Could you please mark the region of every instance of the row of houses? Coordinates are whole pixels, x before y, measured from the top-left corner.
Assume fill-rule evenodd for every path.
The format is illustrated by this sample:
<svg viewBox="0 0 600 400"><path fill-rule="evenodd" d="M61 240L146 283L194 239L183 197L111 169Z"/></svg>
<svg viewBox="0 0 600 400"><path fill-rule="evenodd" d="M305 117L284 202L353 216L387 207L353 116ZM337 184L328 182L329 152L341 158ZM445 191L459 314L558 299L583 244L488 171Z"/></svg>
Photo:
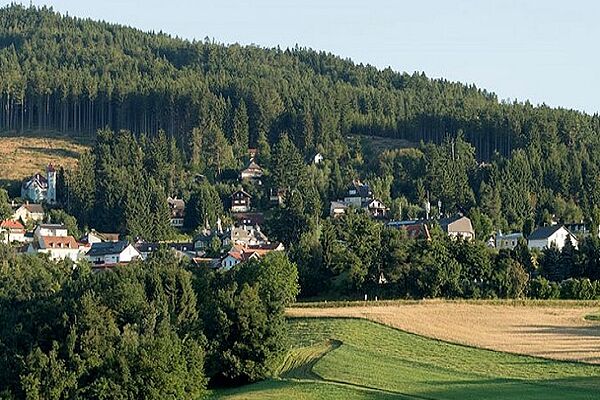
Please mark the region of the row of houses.
<svg viewBox="0 0 600 400"><path fill-rule="evenodd" d="M581 224L575 224L563 225L557 224L549 226L539 227L526 237L520 232L505 234L498 232L487 241L488 246L499 249L514 249L520 241L525 240L530 249L542 250L546 248L555 247L561 251L568 241L577 249L580 238L593 234L600 237L600 231L591 232ZM386 226L405 230L409 237L431 239L430 233L432 225L436 224L451 237L471 240L475 240L475 232L469 218L461 215L454 216L440 219L424 220L390 221Z"/></svg>

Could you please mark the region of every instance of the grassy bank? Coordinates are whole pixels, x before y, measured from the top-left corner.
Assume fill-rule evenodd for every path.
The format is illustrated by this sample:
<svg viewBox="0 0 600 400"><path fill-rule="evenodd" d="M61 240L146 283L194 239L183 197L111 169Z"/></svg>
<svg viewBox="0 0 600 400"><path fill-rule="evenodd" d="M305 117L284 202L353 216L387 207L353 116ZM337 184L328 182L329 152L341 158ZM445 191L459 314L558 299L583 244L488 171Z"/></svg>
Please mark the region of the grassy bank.
<svg viewBox="0 0 600 400"><path fill-rule="evenodd" d="M372 322L354 319L300 318L290 320L292 350L280 372L279 378L231 390L214 392L213 398L236 399L396 399L406 398L433 399L593 399L600 388L600 367L577 363L548 360L456 345L407 333Z"/></svg>

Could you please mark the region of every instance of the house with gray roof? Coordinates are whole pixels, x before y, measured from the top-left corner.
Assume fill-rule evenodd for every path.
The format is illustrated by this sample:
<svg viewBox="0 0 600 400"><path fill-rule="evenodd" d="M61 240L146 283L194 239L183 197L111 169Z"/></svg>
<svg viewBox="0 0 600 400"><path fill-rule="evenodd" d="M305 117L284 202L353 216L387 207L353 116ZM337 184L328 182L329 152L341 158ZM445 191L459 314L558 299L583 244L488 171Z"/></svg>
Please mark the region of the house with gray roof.
<svg viewBox="0 0 600 400"><path fill-rule="evenodd" d="M563 225L556 225L539 227L528 236L528 248L541 250L553 246L557 246L558 250L562 250L568 240L570 240L572 245L576 248L578 247L578 239Z"/></svg>

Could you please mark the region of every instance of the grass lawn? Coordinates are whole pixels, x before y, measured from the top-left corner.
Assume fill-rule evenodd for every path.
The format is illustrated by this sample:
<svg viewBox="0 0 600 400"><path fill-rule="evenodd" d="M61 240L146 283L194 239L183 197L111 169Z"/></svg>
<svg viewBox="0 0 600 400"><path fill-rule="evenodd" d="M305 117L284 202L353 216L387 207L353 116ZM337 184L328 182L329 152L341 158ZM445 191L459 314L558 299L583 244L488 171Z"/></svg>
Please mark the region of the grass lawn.
<svg viewBox="0 0 600 400"><path fill-rule="evenodd" d="M451 344L407 333L366 320L337 318L290 318L291 350L279 373L281 379L274 379L235 389L215 392L212 398L235 399L393 399L414 398L427 399L597 399L600 388L600 366L550 360L491 351Z"/></svg>

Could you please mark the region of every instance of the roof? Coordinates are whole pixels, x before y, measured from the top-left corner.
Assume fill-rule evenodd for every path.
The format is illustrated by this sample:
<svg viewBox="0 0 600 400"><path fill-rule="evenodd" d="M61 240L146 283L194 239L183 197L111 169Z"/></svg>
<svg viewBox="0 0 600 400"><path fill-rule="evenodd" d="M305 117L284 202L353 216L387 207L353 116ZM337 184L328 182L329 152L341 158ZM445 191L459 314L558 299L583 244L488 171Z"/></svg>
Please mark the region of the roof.
<svg viewBox="0 0 600 400"><path fill-rule="evenodd" d="M172 217L177 218L183 218L185 213L185 201L182 199L167 197L167 201L171 209L171 211Z"/></svg>
<svg viewBox="0 0 600 400"><path fill-rule="evenodd" d="M87 256L92 257L103 256L111 254L119 254L123 251L129 246L129 242L125 241L119 241L115 242L107 242L93 243L90 249L87 254Z"/></svg>
<svg viewBox="0 0 600 400"><path fill-rule="evenodd" d="M240 193L246 197L251 198L252 196L244 190L242 189L238 189L240 190L237 190L233 193L232 193L231 197L235 196L236 194Z"/></svg>
<svg viewBox="0 0 600 400"><path fill-rule="evenodd" d="M40 224L39 227L45 229L67 229L66 225L62 224L58 224L44 223L45 224Z"/></svg>
<svg viewBox="0 0 600 400"><path fill-rule="evenodd" d="M185 207L185 201L182 199L178 199L177 197L173 198L168 196L167 201L171 206L171 207L179 209L184 209Z"/></svg>
<svg viewBox="0 0 600 400"><path fill-rule="evenodd" d="M40 245L42 249L52 249L61 248L78 249L79 246L75 239L71 236L44 236L40 238Z"/></svg>
<svg viewBox="0 0 600 400"><path fill-rule="evenodd" d="M348 191L352 190L356 190L357 195L363 198L369 198L372 196L372 192L368 184L364 184L358 180L354 180L350 186L348 187Z"/></svg>
<svg viewBox="0 0 600 400"><path fill-rule="evenodd" d="M248 213L236 213L232 215L234 219L237 224L248 225L262 225L264 222L264 213Z"/></svg>
<svg viewBox="0 0 600 400"><path fill-rule="evenodd" d="M244 171L248 171L257 170L262 171L262 168L252 159Z"/></svg>
<svg viewBox="0 0 600 400"><path fill-rule="evenodd" d="M438 220L437 221L442 228L446 228L449 225L463 218L466 218L462 215L456 215L449 217L441 218Z"/></svg>
<svg viewBox="0 0 600 400"><path fill-rule="evenodd" d="M5 220L0 223L0 227L3 228L17 230L23 230L25 229L23 225L20 222L12 220Z"/></svg>
<svg viewBox="0 0 600 400"><path fill-rule="evenodd" d="M46 189L48 187L48 183L46 177L39 173L34 174L29 180L23 182L22 187L26 189L30 186L34 184L36 184L42 188L42 189Z"/></svg>
<svg viewBox="0 0 600 400"><path fill-rule="evenodd" d="M330 205L330 209L338 208L343 209L349 208L348 207L348 205L343 202L337 201L332 201Z"/></svg>
<svg viewBox="0 0 600 400"><path fill-rule="evenodd" d="M430 235L426 220L407 220L403 221L391 221L387 223L388 228L389 227L405 230L411 238L423 237L430 240Z"/></svg>
<svg viewBox="0 0 600 400"><path fill-rule="evenodd" d="M497 239L504 240L506 240L519 239L523 237L523 234L520 232L515 232L517 233L502 234L498 234Z"/></svg>
<svg viewBox="0 0 600 400"><path fill-rule="evenodd" d="M529 235L528 240L536 240L547 239L559 230L565 226L561 225L560 225L555 225L543 227L539 227Z"/></svg>
<svg viewBox="0 0 600 400"><path fill-rule="evenodd" d="M169 243L158 243L144 242L140 242L136 243L134 247L141 253L149 253L163 247L180 251L184 252L189 251L194 251L194 243L179 243L175 242Z"/></svg>
<svg viewBox="0 0 600 400"><path fill-rule="evenodd" d="M43 207L39 204L30 203L32 204L27 203L29 204L24 204L21 206L31 213L38 213L43 214L44 212Z"/></svg>

